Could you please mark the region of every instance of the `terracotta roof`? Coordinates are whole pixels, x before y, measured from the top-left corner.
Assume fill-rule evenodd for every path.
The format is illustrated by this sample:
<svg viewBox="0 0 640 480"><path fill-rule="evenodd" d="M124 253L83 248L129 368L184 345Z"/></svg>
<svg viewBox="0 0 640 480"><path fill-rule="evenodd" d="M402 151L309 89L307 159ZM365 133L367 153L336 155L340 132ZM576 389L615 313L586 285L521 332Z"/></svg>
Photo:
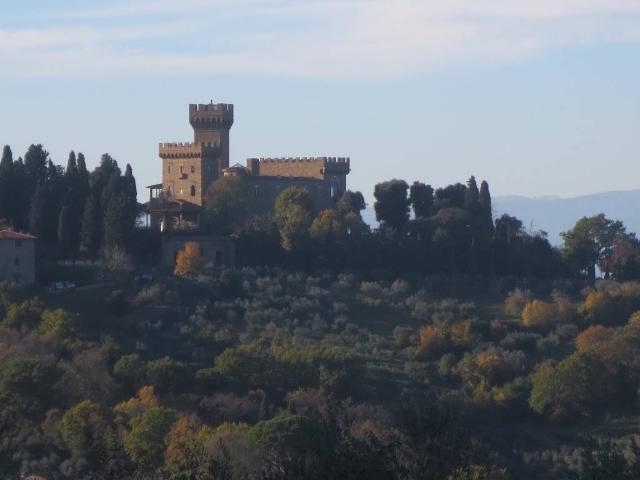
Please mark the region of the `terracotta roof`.
<svg viewBox="0 0 640 480"><path fill-rule="evenodd" d="M5 240L33 240L37 238L30 234L21 232L17 232L10 228L6 229L0 231L0 239Z"/></svg>

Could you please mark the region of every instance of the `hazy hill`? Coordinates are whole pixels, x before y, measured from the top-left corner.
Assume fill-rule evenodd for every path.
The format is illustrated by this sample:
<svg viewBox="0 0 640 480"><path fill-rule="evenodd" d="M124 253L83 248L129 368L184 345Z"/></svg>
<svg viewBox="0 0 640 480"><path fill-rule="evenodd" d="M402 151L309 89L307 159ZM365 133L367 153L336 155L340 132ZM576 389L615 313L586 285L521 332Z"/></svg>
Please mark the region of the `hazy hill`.
<svg viewBox="0 0 640 480"><path fill-rule="evenodd" d="M537 197L511 196L493 197L494 216L499 216L506 212L521 219L527 229L547 231L551 243L556 244L561 243L560 233L572 227L579 218L593 215L603 212L610 218L622 220L629 230L640 234L640 190L616 191L593 194L570 198L550 197ZM363 213L364 220L371 225L376 225L375 213L371 204Z"/></svg>
<svg viewBox="0 0 640 480"><path fill-rule="evenodd" d="M613 191L570 198L548 197L531 198L519 196L507 196L494 198L494 215L498 216L507 213L520 218L528 229L543 230L548 233L550 241L555 244L561 243L560 233L572 227L579 218L604 212L609 218L622 220L630 231L640 233L640 189L631 191Z"/></svg>

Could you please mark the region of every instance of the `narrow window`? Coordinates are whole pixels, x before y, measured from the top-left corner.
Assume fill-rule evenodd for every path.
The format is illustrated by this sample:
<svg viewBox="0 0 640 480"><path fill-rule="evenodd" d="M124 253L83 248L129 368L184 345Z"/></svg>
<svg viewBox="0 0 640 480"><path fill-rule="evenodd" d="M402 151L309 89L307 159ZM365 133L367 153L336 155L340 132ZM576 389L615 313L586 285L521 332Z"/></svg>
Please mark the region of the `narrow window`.
<svg viewBox="0 0 640 480"><path fill-rule="evenodd" d="M195 197L196 195L196 187L192 185L191 188L191 189L190 193L192 197Z"/></svg>
<svg viewBox="0 0 640 480"><path fill-rule="evenodd" d="M172 164L168 164L168 173L171 173L172 171Z"/></svg>
<svg viewBox="0 0 640 480"><path fill-rule="evenodd" d="M192 164L191 167L191 172L192 174L195 173L195 165Z"/></svg>
<svg viewBox="0 0 640 480"><path fill-rule="evenodd" d="M255 185L257 186L254 186L254 196L257 197L259 196L259 186Z"/></svg>

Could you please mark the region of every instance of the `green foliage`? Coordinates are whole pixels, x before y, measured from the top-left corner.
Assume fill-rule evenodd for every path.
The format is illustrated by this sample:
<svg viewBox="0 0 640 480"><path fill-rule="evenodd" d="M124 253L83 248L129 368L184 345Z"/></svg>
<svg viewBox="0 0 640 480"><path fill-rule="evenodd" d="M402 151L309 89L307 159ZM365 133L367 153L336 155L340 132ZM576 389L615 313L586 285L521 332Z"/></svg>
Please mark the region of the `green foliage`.
<svg viewBox="0 0 640 480"><path fill-rule="evenodd" d="M158 468L162 463L164 450L166 445L166 438L172 425L176 419L176 412L170 409L161 407L151 407L143 412L140 416L134 418L131 422L131 429L125 434L124 441L124 448L131 461L135 463L142 471L152 471Z"/></svg>
<svg viewBox="0 0 640 480"><path fill-rule="evenodd" d="M591 280L595 279L595 268L597 264L602 268L607 278L610 272L610 259L612 255L614 245L617 240L626 236L626 230L622 222L610 220L603 213L595 216L581 218L572 229L562 234L564 242L564 253L570 263L574 265L576 269L586 271Z"/></svg>
<svg viewBox="0 0 640 480"><path fill-rule="evenodd" d="M377 184L374 189L374 196L376 200L374 206L377 220L389 227L395 230L399 230L406 224L409 219L409 211L410 201L407 195L408 185L404 180L399 180L396 179Z"/></svg>
<svg viewBox="0 0 640 480"><path fill-rule="evenodd" d="M180 363L167 356L147 363L147 378L150 384L154 386L158 391L162 392L179 391L188 379L185 376L186 372L184 366Z"/></svg>
<svg viewBox="0 0 640 480"><path fill-rule="evenodd" d="M208 231L220 235L224 235L234 233L244 226L250 215L250 194L248 185L241 177L223 176L214 182L206 193L204 219Z"/></svg>
<svg viewBox="0 0 640 480"><path fill-rule="evenodd" d="M58 426L62 440L67 448L75 454L87 457L97 457L101 451L106 450L105 442L108 425L102 414L98 405L90 401L83 401L67 411L62 418Z"/></svg>
<svg viewBox="0 0 640 480"><path fill-rule="evenodd" d="M547 363L540 366L533 376L532 382L533 386L530 399L530 406L536 412L557 420L568 420L593 414L606 407L607 399L611 399L615 391L614 379L609 376L604 364L598 359L588 354L576 353L556 365Z"/></svg>
<svg viewBox="0 0 640 480"><path fill-rule="evenodd" d="M51 389L56 380L56 369L37 358L17 357L4 362L0 367L0 421L16 420L25 417L37 419L43 416L47 406L51 401Z"/></svg>
<svg viewBox="0 0 640 480"><path fill-rule="evenodd" d="M280 235L283 248L287 250L291 250L303 242L312 223L314 208L310 194L306 189L297 187L289 187L281 192L276 198L274 208L274 215L279 228Z"/></svg>

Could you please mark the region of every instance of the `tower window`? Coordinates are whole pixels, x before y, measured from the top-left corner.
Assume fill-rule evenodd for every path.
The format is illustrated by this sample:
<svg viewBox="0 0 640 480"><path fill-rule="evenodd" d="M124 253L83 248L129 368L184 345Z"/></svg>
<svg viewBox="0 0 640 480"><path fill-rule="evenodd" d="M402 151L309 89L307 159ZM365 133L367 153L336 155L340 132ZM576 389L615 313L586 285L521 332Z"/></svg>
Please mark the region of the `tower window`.
<svg viewBox="0 0 640 480"><path fill-rule="evenodd" d="M174 190L173 185L168 185L167 189L169 196L173 196L174 192Z"/></svg>
<svg viewBox="0 0 640 480"><path fill-rule="evenodd" d="M194 197L195 197L196 193L196 187L192 185L190 191L191 196Z"/></svg>
<svg viewBox="0 0 640 480"><path fill-rule="evenodd" d="M168 164L168 173L171 173L172 171L172 164Z"/></svg>
<svg viewBox="0 0 640 480"><path fill-rule="evenodd" d="M195 173L195 165L192 164L191 167L191 172L192 174Z"/></svg>

